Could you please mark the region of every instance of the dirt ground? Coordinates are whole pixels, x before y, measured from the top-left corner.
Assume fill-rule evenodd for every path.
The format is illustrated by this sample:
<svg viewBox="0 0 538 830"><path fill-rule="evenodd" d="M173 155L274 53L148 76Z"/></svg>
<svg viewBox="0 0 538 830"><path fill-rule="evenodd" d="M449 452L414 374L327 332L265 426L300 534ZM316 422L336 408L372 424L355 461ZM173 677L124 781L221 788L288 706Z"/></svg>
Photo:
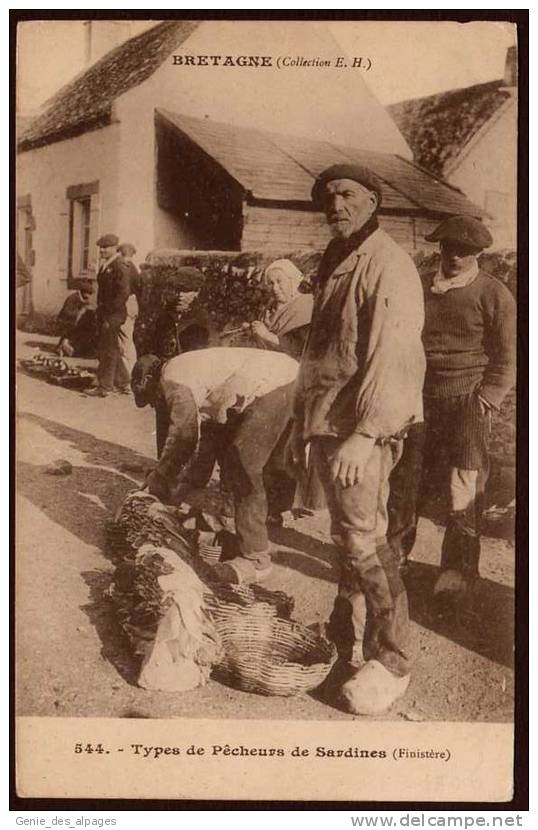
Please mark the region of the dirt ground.
<svg viewBox="0 0 538 830"><path fill-rule="evenodd" d="M111 517L127 492L138 484L154 458L153 411L136 409L130 397L115 395L95 400L18 372L17 378L18 418L18 480L16 582L17 711L19 715L144 718L197 717L213 718L354 719L311 695L293 698L269 698L237 691L213 681L201 689L181 694L147 691L136 686L137 666L120 634L109 599L104 596L114 570L105 547L105 522ZM430 611L431 588L437 574L443 528L422 518L407 582L411 612L415 667L407 695L385 716L384 720L505 721L512 719L513 687L514 548L510 539L484 538L475 615L458 624L439 621ZM327 619L335 594L334 549L329 542L325 517L296 520L272 532L276 566L266 587L283 590L295 596L295 617L306 624ZM29 356L38 344L48 347L54 340L42 336L18 333L18 357ZM72 474L58 477L47 472L47 464L62 458L72 463ZM72 360L76 366L88 361Z"/></svg>

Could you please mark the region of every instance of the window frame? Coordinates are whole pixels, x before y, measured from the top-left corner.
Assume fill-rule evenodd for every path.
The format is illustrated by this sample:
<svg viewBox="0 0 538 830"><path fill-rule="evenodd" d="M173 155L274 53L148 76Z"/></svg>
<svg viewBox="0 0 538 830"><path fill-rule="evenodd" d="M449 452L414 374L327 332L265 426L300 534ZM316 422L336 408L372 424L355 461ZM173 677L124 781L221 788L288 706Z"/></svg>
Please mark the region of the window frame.
<svg viewBox="0 0 538 830"><path fill-rule="evenodd" d="M66 266L68 287L73 287L79 278L91 276L90 260L91 248L91 241L97 229L92 227L92 220L95 220L95 211L92 198L99 194L99 181L69 186L66 190L67 212L67 235Z"/></svg>

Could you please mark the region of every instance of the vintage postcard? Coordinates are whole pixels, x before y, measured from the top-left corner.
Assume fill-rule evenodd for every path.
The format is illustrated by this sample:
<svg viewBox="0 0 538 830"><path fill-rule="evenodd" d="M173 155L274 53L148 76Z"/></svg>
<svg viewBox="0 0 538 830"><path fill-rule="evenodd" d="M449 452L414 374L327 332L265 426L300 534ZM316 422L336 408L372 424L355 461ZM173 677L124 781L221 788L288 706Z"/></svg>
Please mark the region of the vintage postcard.
<svg viewBox="0 0 538 830"><path fill-rule="evenodd" d="M514 612L515 604L518 69L518 26L509 19L445 20L266 20L157 19L52 17L17 20L16 277L17 412L16 607L16 788L19 798L177 799L362 802L511 802L514 784Z"/></svg>

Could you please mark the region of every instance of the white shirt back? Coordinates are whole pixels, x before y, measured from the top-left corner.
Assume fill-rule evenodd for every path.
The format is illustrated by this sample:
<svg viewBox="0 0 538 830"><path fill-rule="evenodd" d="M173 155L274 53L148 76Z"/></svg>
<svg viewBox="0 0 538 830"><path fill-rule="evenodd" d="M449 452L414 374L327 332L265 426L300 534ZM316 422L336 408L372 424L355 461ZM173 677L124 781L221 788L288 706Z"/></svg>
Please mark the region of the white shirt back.
<svg viewBox="0 0 538 830"><path fill-rule="evenodd" d="M188 352L173 358L164 365L161 375L161 387L168 402L175 389L179 385L188 387L192 393L198 408L208 416L219 420L226 407L233 405L240 396L243 409L253 400L292 382L297 378L298 362L284 353L252 348L228 347L217 347Z"/></svg>

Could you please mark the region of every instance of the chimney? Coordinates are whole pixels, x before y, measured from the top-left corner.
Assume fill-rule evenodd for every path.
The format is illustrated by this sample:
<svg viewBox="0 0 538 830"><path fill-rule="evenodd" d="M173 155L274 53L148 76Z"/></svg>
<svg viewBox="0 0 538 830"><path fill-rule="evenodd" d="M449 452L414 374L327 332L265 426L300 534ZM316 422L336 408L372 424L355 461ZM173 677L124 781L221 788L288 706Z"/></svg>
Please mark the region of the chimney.
<svg viewBox="0 0 538 830"><path fill-rule="evenodd" d="M131 34L131 23L127 21L93 20L95 21L88 20L84 22L84 34L85 52L84 57L86 66L93 64L101 57L129 38Z"/></svg>
<svg viewBox="0 0 538 830"><path fill-rule="evenodd" d="M517 51L515 45L508 48L505 63L504 86L509 87L517 87Z"/></svg>

